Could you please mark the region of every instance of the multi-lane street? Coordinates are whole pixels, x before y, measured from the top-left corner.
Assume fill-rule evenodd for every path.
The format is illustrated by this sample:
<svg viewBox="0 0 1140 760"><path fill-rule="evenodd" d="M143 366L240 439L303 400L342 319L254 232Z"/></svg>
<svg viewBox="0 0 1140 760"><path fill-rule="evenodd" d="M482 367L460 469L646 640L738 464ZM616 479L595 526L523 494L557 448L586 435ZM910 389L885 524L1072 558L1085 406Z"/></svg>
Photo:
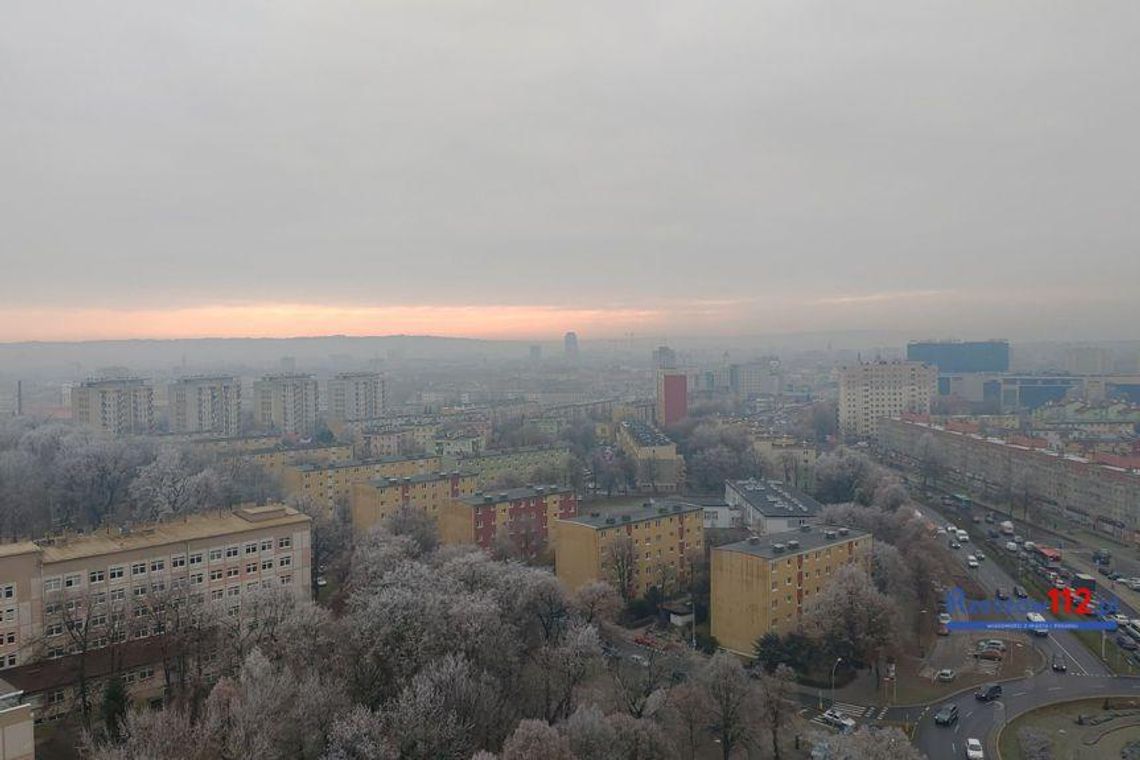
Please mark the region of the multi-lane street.
<svg viewBox="0 0 1140 760"><path fill-rule="evenodd" d="M1067 673L1054 673L1050 667L1037 674L1002 683L1003 695L993 702L980 702L974 696L973 688L925 709L918 723L915 740L920 749L932 760L946 760L965 757L965 740L969 737L981 738L987 746L987 755L996 756L996 731L1013 717L1033 708L1059 700L1116 695L1140 695L1140 678L1117 677L1070 632L1054 631L1047 637L1034 639L1034 645L1042 651L1048 664L1056 657L1067 663ZM968 570L991 596L998 587L1010 591L1016 582L993 559L980 562L978 569ZM951 702L958 706L960 718L953 726L937 726L932 718L940 706ZM940 526L948 521L932 509L923 506L923 515ZM967 542L956 553L965 568L965 557L980 548Z"/></svg>

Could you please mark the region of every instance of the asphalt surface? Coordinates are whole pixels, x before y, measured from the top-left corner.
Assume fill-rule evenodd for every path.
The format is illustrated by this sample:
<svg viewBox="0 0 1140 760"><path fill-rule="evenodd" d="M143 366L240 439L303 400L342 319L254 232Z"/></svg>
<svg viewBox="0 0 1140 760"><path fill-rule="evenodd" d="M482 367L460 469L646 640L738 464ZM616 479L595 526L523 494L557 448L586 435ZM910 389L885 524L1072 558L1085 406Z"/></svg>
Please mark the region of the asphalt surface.
<svg viewBox="0 0 1140 760"><path fill-rule="evenodd" d="M1034 645L1044 653L1047 664L1055 657L1067 663L1068 673L1056 674L1049 668L1035 675L1002 682L1003 695L993 702L980 702L974 696L974 688L922 710L915 735L915 743L930 760L939 760L965 757L965 740L969 737L981 738L986 745L988 757L996 757L997 729L1021 713L1052 702L1088 697L1123 696L1140 696L1140 678L1114 676L1104 664L1068 631L1053 631L1046 638L1032 637ZM987 557L976 570L968 570L991 595L1000 587L1011 592L1016 581L988 557L997 550L986 544L981 547L970 541L954 552L965 567L967 554L975 554L980 547ZM958 705L960 717L956 724L946 727L935 725L933 716L941 706L949 703ZM965 519L948 519L928 507L920 507L926 517L942 527L949 521L963 528ZM1116 646L1109 640L1107 646Z"/></svg>

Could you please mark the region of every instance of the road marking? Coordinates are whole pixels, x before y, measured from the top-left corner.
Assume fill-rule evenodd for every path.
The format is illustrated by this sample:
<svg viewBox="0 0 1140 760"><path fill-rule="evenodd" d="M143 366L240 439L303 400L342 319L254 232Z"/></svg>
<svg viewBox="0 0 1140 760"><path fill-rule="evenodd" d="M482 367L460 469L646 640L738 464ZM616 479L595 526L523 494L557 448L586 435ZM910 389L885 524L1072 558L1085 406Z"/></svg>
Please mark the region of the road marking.
<svg viewBox="0 0 1140 760"><path fill-rule="evenodd" d="M973 711L971 711L967 713L966 714L965 716L967 719L971 717L973 713Z"/></svg>
<svg viewBox="0 0 1140 760"><path fill-rule="evenodd" d="M1058 641L1056 637L1053 637L1053 643L1057 645L1066 656L1067 656L1072 660L1076 667L1080 669L1082 674L1087 675L1088 671L1083 667L1079 661L1074 658L1062 644Z"/></svg>
<svg viewBox="0 0 1140 760"><path fill-rule="evenodd" d="M1062 689L1062 687L1058 686L1053 686L1055 687L1050 687L1046 690L1049 691L1057 691Z"/></svg>
<svg viewBox="0 0 1140 760"><path fill-rule="evenodd" d="M1016 697L1018 696L1022 696L1028 693L1027 691L1020 691L1022 692L1017 692L1010 695Z"/></svg>

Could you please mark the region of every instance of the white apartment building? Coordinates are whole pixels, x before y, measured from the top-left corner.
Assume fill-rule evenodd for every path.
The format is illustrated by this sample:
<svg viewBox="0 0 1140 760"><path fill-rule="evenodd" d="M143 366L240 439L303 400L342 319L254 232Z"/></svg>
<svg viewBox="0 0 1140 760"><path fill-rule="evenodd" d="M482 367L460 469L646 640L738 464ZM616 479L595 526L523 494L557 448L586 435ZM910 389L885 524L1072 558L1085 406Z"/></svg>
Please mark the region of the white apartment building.
<svg viewBox="0 0 1140 760"><path fill-rule="evenodd" d="M336 375L328 381L329 405L329 419L351 422L381 417L386 404L386 394L385 379L379 372L345 372Z"/></svg>
<svg viewBox="0 0 1140 760"><path fill-rule="evenodd" d="M181 378L170 384L167 390L171 431L181 433L211 433L219 436L234 437L241 434L241 385L238 378L231 376L199 376Z"/></svg>
<svg viewBox="0 0 1140 760"><path fill-rule="evenodd" d="M268 375L254 383L254 414L257 425L261 428L283 434L309 435L315 430L318 407L318 382L312 375L304 374Z"/></svg>
<svg viewBox="0 0 1140 760"><path fill-rule="evenodd" d="M898 416L904 413L929 414L932 400L936 393L938 374L936 367L920 362L887 362L883 361L842 367L838 371L839 388L838 421L841 435L857 437L876 437L879 419Z"/></svg>

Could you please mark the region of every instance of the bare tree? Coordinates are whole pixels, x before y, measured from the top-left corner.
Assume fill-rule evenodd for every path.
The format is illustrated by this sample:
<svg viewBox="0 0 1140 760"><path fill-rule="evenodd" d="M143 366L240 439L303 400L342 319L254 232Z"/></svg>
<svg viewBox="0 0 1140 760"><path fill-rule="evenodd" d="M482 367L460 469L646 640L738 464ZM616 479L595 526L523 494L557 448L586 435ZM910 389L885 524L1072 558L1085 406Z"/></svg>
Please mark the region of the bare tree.
<svg viewBox="0 0 1140 760"><path fill-rule="evenodd" d="M796 701L793 686L795 682L795 673L785 665L778 665L773 675L763 675L760 680L760 712L762 722L768 733L773 760L780 760L783 740L798 718L799 705Z"/></svg>
<svg viewBox="0 0 1140 760"><path fill-rule="evenodd" d="M892 648L896 641L898 626L898 610L896 604L878 591L862 569L854 565L844 565L834 572L830 583L821 593L814 595L805 607L802 626L812 637L827 643L834 653L852 662L874 665L878 676L878 666L881 656Z"/></svg>
<svg viewBox="0 0 1140 760"><path fill-rule="evenodd" d="M736 748L751 741L754 736L753 720L758 708L756 691L739 661L731 655L719 651L709 662L699 676L698 681L707 696L709 707L709 727L715 737L719 740L724 760L728 760Z"/></svg>
<svg viewBox="0 0 1140 760"><path fill-rule="evenodd" d="M529 760L540 757L552 760L575 760L576 756L570 749L569 742L559 734L557 730L544 721L538 720L523 720L503 745L502 760Z"/></svg>
<svg viewBox="0 0 1140 760"><path fill-rule="evenodd" d="M583 586L574 594L572 601L573 608L586 624L612 623L621 611L621 599L610 584L602 581L597 581Z"/></svg>
<svg viewBox="0 0 1140 760"><path fill-rule="evenodd" d="M708 717L712 708L707 691L697 683L687 682L673 688L669 700L670 716L666 724L672 727L675 745L683 750L683 755L690 760L695 759L708 725Z"/></svg>
<svg viewBox="0 0 1140 760"><path fill-rule="evenodd" d="M623 600L627 605L636 595L636 582L637 560L636 548L632 538L627 535L621 535L609 542L603 550L603 565L613 585Z"/></svg>
<svg viewBox="0 0 1140 760"><path fill-rule="evenodd" d="M837 757L859 758L859 760L922 760L925 756L911 743L903 732L893 727L872 730L864 726L852 733L836 735L829 734L820 737L820 741L825 741L833 754Z"/></svg>

